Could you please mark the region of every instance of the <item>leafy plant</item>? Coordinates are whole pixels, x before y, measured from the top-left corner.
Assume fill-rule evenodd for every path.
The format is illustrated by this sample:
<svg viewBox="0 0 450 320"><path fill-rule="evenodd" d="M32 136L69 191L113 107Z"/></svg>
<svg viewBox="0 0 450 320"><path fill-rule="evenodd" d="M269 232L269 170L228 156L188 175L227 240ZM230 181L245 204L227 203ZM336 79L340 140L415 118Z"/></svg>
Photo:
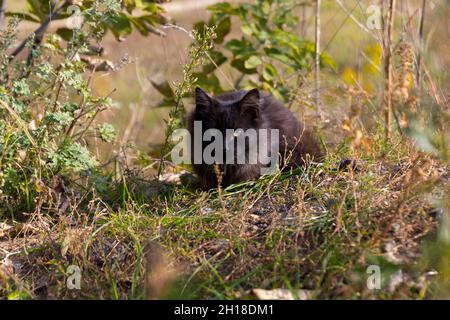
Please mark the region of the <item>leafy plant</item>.
<svg viewBox="0 0 450 320"><path fill-rule="evenodd" d="M183 100L192 90L193 85L197 83L198 81L197 73L195 71L203 65L206 57L213 46L213 42L216 37L215 31L215 27L205 27L202 33L194 30L191 35L194 41L189 51L190 61L184 66L183 73L183 79L179 82L175 84L175 89L173 92L168 84L154 85L170 99L167 102L173 106L167 121L166 138L161 150L159 171L157 176L161 175L163 168L165 156L169 149L171 136L175 129L180 128L184 123L186 111L183 104Z"/></svg>
<svg viewBox="0 0 450 320"><path fill-rule="evenodd" d="M164 23L166 19L163 14L164 10L158 5L159 0L126 0L122 1L110 0L96 1L98 0L73 0L59 1L37 0L27 0L27 12L7 12L6 16L19 18L28 21L41 24L47 24L49 19L52 21L70 18L77 19L77 16L88 10L93 9L98 12L105 11L106 8L117 11L117 15L113 16L108 16L100 22L100 27L111 31L115 36L119 40L131 34L134 29L146 37L150 33L162 34L162 31L157 28L158 24ZM72 36L72 30L66 27L58 28L56 33L68 42ZM134 15L135 11L139 11L140 15Z"/></svg>
<svg viewBox="0 0 450 320"><path fill-rule="evenodd" d="M118 21L140 25L135 29L144 34L144 28L130 15L135 8L148 13L145 19L150 19L149 11L158 16L162 11L153 1L121 1L111 0L55 2L28 0L29 12L24 14L8 13L10 17L7 28L0 33L0 198L0 214L12 210L16 212L33 209L35 200L43 197L41 193L52 190L58 183L60 177L81 177L97 171L99 163L88 148L88 141L96 136L105 143L113 143L115 139L115 128L109 124L96 124L97 115L110 107L112 103L110 95L97 97L91 92L89 80L94 72L89 62L81 57L91 53L92 46L99 44L108 30L119 36L127 35L131 30L119 27ZM60 28L55 34L33 33L26 40L22 50L28 50L28 57L21 61L16 54L20 47L15 47L18 22L17 16L35 22L41 22L52 15L54 20L68 17L64 10L71 4L76 4L81 7L82 25L70 31L71 36L67 38Z"/></svg>
<svg viewBox="0 0 450 320"><path fill-rule="evenodd" d="M202 71L195 75L198 79L198 84L208 90L217 93L224 91L216 71L218 66L227 63L240 74L234 84L229 84L237 89L248 86L261 88L287 101L290 96L290 91L299 72L305 72L309 71L313 63L315 55L315 47L314 43L297 35L296 31L298 24L296 9L305 4L290 0L255 0L257 1L233 5L227 2L219 3L208 7L212 14L208 23L199 22L194 26L201 32L207 26L217 26L216 32L217 36L216 43L221 44L230 53L229 57L216 50L212 51L210 55L213 61L209 64L203 67ZM238 20L242 34L240 38L228 39L234 19ZM334 68L334 62L328 54L321 53L321 65Z"/></svg>

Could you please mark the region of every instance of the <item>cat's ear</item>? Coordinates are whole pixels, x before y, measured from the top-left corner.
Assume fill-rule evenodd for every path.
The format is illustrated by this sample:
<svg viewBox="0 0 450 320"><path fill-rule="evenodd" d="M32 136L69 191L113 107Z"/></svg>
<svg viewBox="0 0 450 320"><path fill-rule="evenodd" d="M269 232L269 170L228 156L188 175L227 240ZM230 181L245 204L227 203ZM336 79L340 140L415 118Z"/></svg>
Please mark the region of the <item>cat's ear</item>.
<svg viewBox="0 0 450 320"><path fill-rule="evenodd" d="M258 89L252 89L246 93L244 97L240 100L239 104L240 112L241 115L246 114L250 114L255 118L259 117L260 109L260 94Z"/></svg>
<svg viewBox="0 0 450 320"><path fill-rule="evenodd" d="M205 109L209 108L212 104L212 98L204 91L199 87L196 87L195 91L195 95L196 105L197 110Z"/></svg>

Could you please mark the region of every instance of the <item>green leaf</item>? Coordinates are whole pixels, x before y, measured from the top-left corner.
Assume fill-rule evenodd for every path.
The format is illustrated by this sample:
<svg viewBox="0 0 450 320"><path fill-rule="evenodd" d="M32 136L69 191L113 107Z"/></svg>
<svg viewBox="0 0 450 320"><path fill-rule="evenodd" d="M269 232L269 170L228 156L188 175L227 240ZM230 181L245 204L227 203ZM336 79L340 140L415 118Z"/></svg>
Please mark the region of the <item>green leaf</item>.
<svg viewBox="0 0 450 320"><path fill-rule="evenodd" d="M266 16L270 14L270 12L271 4L268 2L264 2L261 8L262 11L265 16L266 14Z"/></svg>
<svg viewBox="0 0 450 320"><path fill-rule="evenodd" d="M130 20L124 13L120 13L119 15L106 19L105 23L106 25L111 31L118 40L122 40L122 38L128 36L132 31Z"/></svg>
<svg viewBox="0 0 450 320"><path fill-rule="evenodd" d="M251 36L253 33L252 27L249 25L246 24L242 26L241 29L243 33L249 36Z"/></svg>
<svg viewBox="0 0 450 320"><path fill-rule="evenodd" d="M94 168L99 164L96 160L91 154L87 148L76 142L64 141L58 148L54 150L50 150L48 156L51 162L54 167L62 170L67 171L79 172L89 170Z"/></svg>
<svg viewBox="0 0 450 320"><path fill-rule="evenodd" d="M17 80L13 82L12 91L15 95L20 96L29 96L31 93L29 85L26 78L22 78L21 80Z"/></svg>
<svg viewBox="0 0 450 320"><path fill-rule="evenodd" d="M262 75L265 81L273 81L274 79L279 78L279 76L275 68L270 64L266 64L263 69L263 73Z"/></svg>
<svg viewBox="0 0 450 320"><path fill-rule="evenodd" d="M153 14L160 14L165 12L165 9L162 7L153 2L142 0L143 6L140 8L147 12Z"/></svg>
<svg viewBox="0 0 450 320"><path fill-rule="evenodd" d="M204 34L205 26L207 26L207 25L204 21L200 21L196 23L195 23L193 27L193 29L197 31L199 35L200 34Z"/></svg>
<svg viewBox="0 0 450 320"><path fill-rule="evenodd" d="M59 111L59 112L50 113L44 118L46 123L53 125L58 125L63 127L68 125L72 122L73 118L70 112L63 112Z"/></svg>
<svg viewBox="0 0 450 320"><path fill-rule="evenodd" d="M273 48L265 48L264 50L268 56L281 62L289 65L292 63L292 60L286 52L281 52L280 50Z"/></svg>
<svg viewBox="0 0 450 320"><path fill-rule="evenodd" d="M240 59L247 58L252 55L256 55L256 51L254 48L252 43L245 39L237 40L239 39L233 39L225 44L226 49L230 50L233 54L236 59Z"/></svg>
<svg viewBox="0 0 450 320"><path fill-rule="evenodd" d="M228 35L231 30L231 21L230 17L225 17L227 18L222 19L217 26L216 31L216 36L215 42L219 44L223 43L224 39L225 36Z"/></svg>
<svg viewBox="0 0 450 320"><path fill-rule="evenodd" d="M19 19L33 22L38 23L40 22L38 18L34 17L30 14L19 12L6 12L6 17L15 17Z"/></svg>
<svg viewBox="0 0 450 320"><path fill-rule="evenodd" d="M149 33L153 33L159 35L164 35L164 33L154 27L158 24L161 24L162 20L161 16L157 15L144 15L146 16L135 17L129 16L128 18L133 26L139 31L141 35L146 36L148 36Z"/></svg>
<svg viewBox="0 0 450 320"><path fill-rule="evenodd" d="M245 46L243 42L243 40L234 39L232 40L231 40L225 44L225 48L226 48L234 53L237 52L244 50Z"/></svg>
<svg viewBox="0 0 450 320"><path fill-rule="evenodd" d="M201 87L205 90L212 93L217 94L221 92L222 91L219 79L217 77L214 73L207 75L200 73L195 73L194 72L193 77L197 78L196 86L197 85Z"/></svg>
<svg viewBox="0 0 450 320"><path fill-rule="evenodd" d="M165 97L173 100L175 97L174 93L168 82L169 81L165 81L160 83L159 84L153 81L151 81L151 83L155 89Z"/></svg>
<svg viewBox="0 0 450 320"><path fill-rule="evenodd" d="M104 123L98 128L100 136L101 139L105 142L109 143L113 142L116 138L116 132L114 126L108 123Z"/></svg>
<svg viewBox="0 0 450 320"><path fill-rule="evenodd" d="M134 0L124 0L123 3L124 6L127 11L127 12L131 14L132 12L136 7L136 1Z"/></svg>
<svg viewBox="0 0 450 320"><path fill-rule="evenodd" d="M163 24L167 22L166 21L165 17L159 14L148 14L146 15L140 16L139 19L143 20L147 23L153 26L155 26L159 24Z"/></svg>
<svg viewBox="0 0 450 320"><path fill-rule="evenodd" d="M56 32L60 37L66 41L70 41L72 39L74 32L72 29L66 28L58 28Z"/></svg>
<svg viewBox="0 0 450 320"><path fill-rule="evenodd" d="M231 65L232 66L241 72L245 74L254 74L258 71L255 69L249 69L245 68L245 63L246 59L244 58L242 59L236 59L232 60Z"/></svg>
<svg viewBox="0 0 450 320"><path fill-rule="evenodd" d="M130 21L133 25L138 31L141 35L146 36L148 35L149 31L146 25L143 21L138 18L131 17L130 20Z"/></svg>
<svg viewBox="0 0 450 320"><path fill-rule="evenodd" d="M227 58L219 51L211 51L209 54L214 63L212 63L212 62L203 66L203 73L207 73L206 74L214 71L217 67L221 65L227 61Z"/></svg>
<svg viewBox="0 0 450 320"><path fill-rule="evenodd" d="M27 293L24 291L17 290L12 292L7 296L7 300L30 300L31 298L31 296Z"/></svg>
<svg viewBox="0 0 450 320"><path fill-rule="evenodd" d="M31 13L35 15L39 18L39 22L41 22L45 20L49 13L49 7L50 1L29 0L27 0L28 10Z"/></svg>
<svg viewBox="0 0 450 320"><path fill-rule="evenodd" d="M244 65L246 69L253 69L262 64L262 63L261 59L256 56L252 56L246 60Z"/></svg>
<svg viewBox="0 0 450 320"><path fill-rule="evenodd" d="M223 13L227 14L232 15L236 14L236 12L232 5L230 3L226 2L221 2L223 3L219 3L209 6L207 9L210 11L218 13Z"/></svg>
<svg viewBox="0 0 450 320"><path fill-rule="evenodd" d="M320 62L322 66L328 66L334 70L336 70L337 67L335 62L332 57L328 54L324 52L320 54Z"/></svg>

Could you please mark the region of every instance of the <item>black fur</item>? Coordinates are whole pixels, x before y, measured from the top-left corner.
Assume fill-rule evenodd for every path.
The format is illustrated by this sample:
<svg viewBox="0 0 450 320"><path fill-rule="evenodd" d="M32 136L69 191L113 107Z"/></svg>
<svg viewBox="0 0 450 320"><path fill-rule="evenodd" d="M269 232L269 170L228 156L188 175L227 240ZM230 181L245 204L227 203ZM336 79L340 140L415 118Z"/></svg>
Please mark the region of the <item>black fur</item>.
<svg viewBox="0 0 450 320"><path fill-rule="evenodd" d="M194 134L194 121L202 121L202 133L208 129L214 128L219 130L225 135L225 129L241 129L246 130L250 128L259 129L279 129L280 144L279 152L281 156L281 167L288 168L304 165L308 154L311 160L322 161L324 154L319 143L312 132L306 129L284 105L272 96L256 89L248 91L241 91L226 93L216 97L211 97L200 88L196 88L196 107L189 117L189 129L192 138ZM224 172L222 176L222 186L225 187L231 184L256 178L260 175L261 164L236 164L227 166L225 171L222 165L220 169ZM202 187L206 189L217 187L218 181L213 165L201 164L193 164L193 168L200 180ZM205 142L202 149L206 147L210 142Z"/></svg>

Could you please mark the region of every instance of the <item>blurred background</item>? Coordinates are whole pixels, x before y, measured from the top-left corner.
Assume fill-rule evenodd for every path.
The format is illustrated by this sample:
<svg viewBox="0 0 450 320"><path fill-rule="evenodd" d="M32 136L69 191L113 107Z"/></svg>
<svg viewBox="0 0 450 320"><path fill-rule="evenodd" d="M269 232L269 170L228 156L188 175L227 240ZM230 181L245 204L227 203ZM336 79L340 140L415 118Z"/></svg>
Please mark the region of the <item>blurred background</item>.
<svg viewBox="0 0 450 320"><path fill-rule="evenodd" d="M178 80L182 77L183 66L188 62L188 52L191 39L183 30L163 27L164 36L153 34L145 37L136 32L119 42L110 33L101 44L104 49L104 57L113 62L123 61L118 71L97 73L93 81L94 93L103 96L116 89L112 97L115 103L115 108L102 114L100 120L111 122L118 129L118 144L130 141L143 152L150 154L155 153L164 138L164 120L168 113L168 108L157 107L163 97L150 82L159 83L166 80L170 82ZM373 1L344 0L346 1L322 1L321 40L322 50L329 54L335 62L336 69L324 68L322 72L321 91L326 118L323 123L309 123L323 128L330 144L339 140L334 124L339 124L347 112L347 98L342 95L342 86L360 83L369 92L378 95L382 92L382 66L381 47L372 36L356 22L365 25L370 16L369 7L373 5ZM436 83L437 87L446 92L449 86L450 54L450 20L450 8L447 2L442 1L430 1L426 11L424 38L426 48L424 58L430 74ZM171 24L175 24L187 30L191 30L196 22L208 20L211 14L207 6L224 1L211 0L174 0L169 3L161 3ZM399 2L398 22L400 30L405 30L396 37L407 37L411 30L419 32L419 20L422 1L404 0ZM298 35L314 42L314 6L306 0L296 14L298 18ZM302 99L294 103L293 109L303 116L308 115L308 106L314 93L313 72L306 72L302 75L306 81L302 88ZM235 82L240 75L227 64L220 66L219 78L223 88L230 90L229 82ZM25 8L26 0L7 1L6 9L19 12ZM242 33L238 19L232 19L232 29L226 40L240 37ZM22 22L19 29L22 35L26 35L36 28L35 24L28 22ZM57 20L50 28L57 28L66 22ZM100 158L113 151L109 149L100 152ZM186 108L192 107L192 101Z"/></svg>

